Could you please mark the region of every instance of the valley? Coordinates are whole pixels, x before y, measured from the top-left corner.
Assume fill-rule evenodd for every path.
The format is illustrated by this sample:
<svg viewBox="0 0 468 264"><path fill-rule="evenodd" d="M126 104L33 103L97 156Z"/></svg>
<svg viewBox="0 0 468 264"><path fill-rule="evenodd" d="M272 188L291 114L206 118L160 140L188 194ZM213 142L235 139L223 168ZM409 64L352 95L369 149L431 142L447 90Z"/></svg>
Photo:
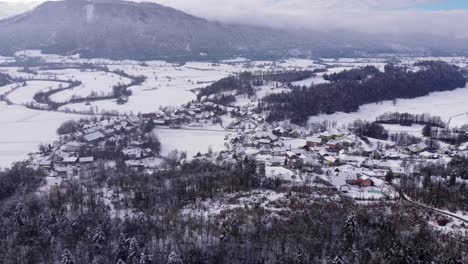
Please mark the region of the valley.
<svg viewBox="0 0 468 264"><path fill-rule="evenodd" d="M197 99L196 90L225 77L244 71L256 72L269 71L313 70L327 68L327 73L339 72L343 70L370 65L376 66L382 69L385 64L384 59L361 59L311 60L294 59L281 61L228 61L219 63L197 62L189 62L182 65L160 61L151 61L143 63L135 61L116 61L100 59L81 59L75 56L67 57L55 55L45 55L38 51L18 52L16 57L4 57L5 66L0 64L0 72L15 77L33 81L19 82L2 87L0 91L6 103L1 107L10 114L2 115L4 127L2 141L4 153L12 153L11 147L18 156L1 161L0 166L7 167L14 161L20 160L35 149L41 143L49 143L55 140L54 132L62 121L91 115L135 115L154 112L164 108L175 108ZM365 105L354 113L337 113L330 115L321 115L310 117L309 123L325 121L336 122L340 125L346 125L357 119L373 121L377 116L386 112L405 112L419 114L424 113L439 116L446 120L465 111L463 99L468 89L461 88L454 91L438 92L415 99L397 99L396 103L391 101ZM67 65L91 65L95 68L104 67L111 71L119 71L132 76L144 76L145 80L141 84L128 87L131 94L125 104L118 104L116 99L100 99L95 102L94 97L112 94L113 86L131 82L125 77L97 70L81 70L73 68L67 69ZM38 93L65 87L71 82L78 82L77 87L52 94L48 100L61 105L51 113L50 106L37 102L34 97ZM15 61L40 60L42 65L31 69L33 73L24 72L22 67L8 66ZM20 131L35 131L43 135L45 134L34 129L45 120L50 125L40 130L49 130L41 140L33 140ZM320 75L293 83L293 85L303 85L326 82ZM259 99L271 93L286 91L267 85L258 93ZM468 63L464 58L445 58L445 60L463 67ZM468 115L454 118L452 124L456 126L468 123ZM235 105L243 106L256 103L249 100L238 100ZM406 64L420 60L420 58L402 60ZM81 103L69 102L78 98L84 98ZM48 68L63 68L60 70L50 70ZM22 133L25 137L18 137Z"/></svg>
<svg viewBox="0 0 468 264"><path fill-rule="evenodd" d="M240 215L261 214L261 219L274 219L288 225L286 229L271 227L281 234L291 232L292 219L299 221L318 221L337 228L340 224L331 218L355 217L347 211L351 208L362 217L382 214L386 210L393 210L391 216L402 215L400 227L408 228L413 217L423 218L434 232L460 238L467 237L466 223L468 218L464 195L454 195L456 188L464 188L467 176L462 172L452 181L455 166L464 167L468 150L464 131L468 116L463 114L468 89L460 87L409 99L399 99L361 105L356 112L311 115L303 125L288 119L266 122L270 113L264 99L272 95L289 94L292 90L332 84L331 76L371 66L384 74L388 59L289 59L273 61L254 61L243 59L214 62L171 63L162 61L125 61L101 59L84 59L77 56L45 55L38 51L20 51L13 57L5 57L0 65L0 73L7 75L10 84L0 87L0 124L0 166L6 168L16 163L8 174L36 172L42 175L39 182L31 183L37 196L45 198L59 208L67 204L76 210L90 206L73 200L62 201L60 196L73 197L73 189L88 189L91 193L82 196L99 200L99 215L113 221L134 221L153 214L147 208L159 207L163 221L174 221L181 226L187 226L186 220L210 223L214 230L201 226L192 228L190 232L200 232L206 235L183 239L192 245L208 243L213 247L223 242L215 237L227 234L224 226L234 221L231 228L253 224L249 218L241 219ZM427 59L401 57L396 65L409 68L408 72L423 70L418 63ZM153 250L162 254L152 258L165 259L167 254L163 246L153 242L140 247L140 251ZM465 70L468 57L437 58ZM165 223L148 217L148 231L167 227ZM128 239L146 240L140 231L124 231ZM166 243L183 230L177 229L160 235ZM306 224L305 229L327 236L332 234L325 230L319 231ZM304 212L323 215L319 220L311 220ZM273 238L268 237L248 242L262 244ZM87 208L86 218L94 222L92 212ZM431 200L432 195L443 195L443 200ZM311 259L320 259L316 253L307 255ZM434 125L428 135L426 123ZM158 195L158 200L147 200L151 195ZM438 186L444 188L435 190L426 186ZM416 182L422 176L425 183ZM183 252L185 247L174 247ZM92 232L100 232L100 226Z"/></svg>
<svg viewBox="0 0 468 264"><path fill-rule="evenodd" d="M468 29L468 5L456 0L433 1L291 0L0 0L0 264L368 264L468 264Z"/></svg>

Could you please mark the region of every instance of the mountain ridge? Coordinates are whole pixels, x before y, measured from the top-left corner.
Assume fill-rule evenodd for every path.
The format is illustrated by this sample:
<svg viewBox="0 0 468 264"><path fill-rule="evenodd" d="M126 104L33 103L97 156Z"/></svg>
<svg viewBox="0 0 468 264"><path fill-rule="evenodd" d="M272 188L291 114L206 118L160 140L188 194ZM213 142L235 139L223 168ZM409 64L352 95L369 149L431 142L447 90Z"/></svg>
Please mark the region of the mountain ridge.
<svg viewBox="0 0 468 264"><path fill-rule="evenodd" d="M411 52L426 53L438 47L439 41L431 43L431 37L424 38L411 36L406 39L385 34L378 36L371 36L361 33L305 31L278 29L256 26L222 23L201 18L156 3L100 0L69 0L65 1L48 1L25 13L0 20L0 54L10 55L19 50L30 49L40 49L46 53L67 54L79 53L84 57L98 57L114 59L133 59L142 60L159 59L172 60L215 59L242 56L254 58L276 58L292 56L318 57L323 56L353 56L371 53ZM462 45L455 43L446 43L447 49L439 49L449 54L453 47Z"/></svg>
<svg viewBox="0 0 468 264"><path fill-rule="evenodd" d="M187 14L172 8L153 3L137 3L121 1L48 1L26 13L9 18L0 21L1 53L10 53L22 49L41 49L47 52L65 54L78 52L88 57L129 58L139 59L201 56L206 53L211 57L223 54L228 56L247 53L275 51L277 43L282 45L278 50L283 50L288 41L280 36L284 31L249 26L229 25L218 22L213 22ZM294 48L296 43L291 42L290 48Z"/></svg>

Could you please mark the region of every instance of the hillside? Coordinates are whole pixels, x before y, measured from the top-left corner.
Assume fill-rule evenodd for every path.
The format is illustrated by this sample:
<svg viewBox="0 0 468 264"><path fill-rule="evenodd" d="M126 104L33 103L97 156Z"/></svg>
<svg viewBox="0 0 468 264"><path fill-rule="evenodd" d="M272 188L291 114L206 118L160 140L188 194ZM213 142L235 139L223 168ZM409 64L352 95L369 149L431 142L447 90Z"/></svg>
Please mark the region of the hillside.
<svg viewBox="0 0 468 264"><path fill-rule="evenodd" d="M0 21L0 52L6 54L23 49L42 49L47 52L65 54L78 52L88 57L127 58L137 59L170 58L216 57L220 55L226 57L241 54L253 55L259 53L272 55L279 52L283 52L301 47L301 37L277 30L246 26L226 25L192 16L174 9L151 3L135 3L123 1L59 1L57 2L45 2L30 12Z"/></svg>

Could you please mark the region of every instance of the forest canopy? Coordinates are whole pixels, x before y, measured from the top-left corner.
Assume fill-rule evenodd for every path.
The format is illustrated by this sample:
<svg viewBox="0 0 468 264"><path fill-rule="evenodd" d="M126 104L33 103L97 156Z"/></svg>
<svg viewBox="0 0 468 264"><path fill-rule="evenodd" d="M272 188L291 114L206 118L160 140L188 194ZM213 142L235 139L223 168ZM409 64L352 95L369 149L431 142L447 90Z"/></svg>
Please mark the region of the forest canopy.
<svg viewBox="0 0 468 264"><path fill-rule="evenodd" d="M254 94L254 86L260 86L269 81L273 82L277 82L285 84L306 79L315 76L315 72L307 70L300 71L298 70L291 70L293 71L273 72L268 71L259 73L243 72L235 76L230 76L222 79L202 89L198 94L199 101L203 97L230 91L234 91L240 94L246 94L250 96Z"/></svg>

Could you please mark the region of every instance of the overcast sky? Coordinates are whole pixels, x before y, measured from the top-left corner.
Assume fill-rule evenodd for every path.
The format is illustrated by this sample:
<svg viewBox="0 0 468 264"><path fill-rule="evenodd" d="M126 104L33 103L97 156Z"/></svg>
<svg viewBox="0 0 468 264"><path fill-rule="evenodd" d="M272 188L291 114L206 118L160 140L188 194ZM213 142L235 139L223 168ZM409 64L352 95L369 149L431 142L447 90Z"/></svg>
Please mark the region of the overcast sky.
<svg viewBox="0 0 468 264"><path fill-rule="evenodd" d="M176 8L197 16L219 21L241 23L267 25L279 27L301 27L322 30L334 30L338 29L353 30L364 32L444 34L460 38L468 38L468 0L149 0ZM37 1L37 0L0 0L0 1L17 2Z"/></svg>

